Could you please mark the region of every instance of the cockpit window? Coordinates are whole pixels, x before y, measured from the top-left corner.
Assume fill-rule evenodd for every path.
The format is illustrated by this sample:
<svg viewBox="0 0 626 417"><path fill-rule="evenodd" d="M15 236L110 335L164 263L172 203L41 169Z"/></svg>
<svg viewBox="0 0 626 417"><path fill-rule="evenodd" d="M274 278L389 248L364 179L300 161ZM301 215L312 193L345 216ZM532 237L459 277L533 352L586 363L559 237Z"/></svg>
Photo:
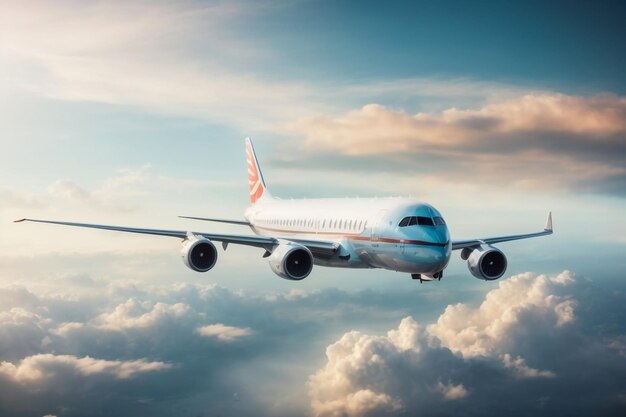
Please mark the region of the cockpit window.
<svg viewBox="0 0 626 417"><path fill-rule="evenodd" d="M424 217L418 216L417 219L417 224L423 226L434 226L433 219L429 217Z"/></svg>
<svg viewBox="0 0 626 417"><path fill-rule="evenodd" d="M434 226L433 220L429 217L417 216L409 216L411 217L406 217L401 220L398 227L415 226L413 225L428 226ZM440 220L443 222L443 219Z"/></svg>
<svg viewBox="0 0 626 417"><path fill-rule="evenodd" d="M439 217L434 217L433 219L436 225L445 225L445 222L443 218Z"/></svg>

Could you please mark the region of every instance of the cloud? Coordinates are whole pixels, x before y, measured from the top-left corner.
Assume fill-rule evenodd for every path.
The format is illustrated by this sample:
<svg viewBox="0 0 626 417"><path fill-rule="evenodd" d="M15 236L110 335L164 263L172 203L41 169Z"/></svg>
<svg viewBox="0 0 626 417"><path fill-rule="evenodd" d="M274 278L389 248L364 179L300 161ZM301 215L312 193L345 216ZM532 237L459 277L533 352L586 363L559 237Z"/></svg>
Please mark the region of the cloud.
<svg viewBox="0 0 626 417"><path fill-rule="evenodd" d="M491 144L490 139L495 136L501 137L518 133L528 134L550 132L587 135L590 141L595 137L610 137L615 134L626 134L626 98L610 95L587 97L578 97L559 94L536 94L523 96L501 102L489 104L477 110L460 110L452 107L438 115L423 113L412 115L400 110L393 110L377 104L370 104L339 117L323 116L302 120L287 126L288 130L302 134L306 137L305 147L311 151L338 151L348 155L391 154L403 152L416 153L435 150L477 148L485 144ZM503 138L498 140L507 146L507 141Z"/></svg>
<svg viewBox="0 0 626 417"><path fill-rule="evenodd" d="M518 356L517 358L513 359L509 353L502 355L503 362L505 367L512 369L516 372L517 375L523 378L552 378L556 376L554 372L546 370L543 371L528 367L524 359Z"/></svg>
<svg viewBox="0 0 626 417"><path fill-rule="evenodd" d="M457 400L468 396L468 392L462 384L456 385L452 383L444 384L440 381L436 384L436 391L442 395L445 400Z"/></svg>
<svg viewBox="0 0 626 417"><path fill-rule="evenodd" d="M247 328L242 328L231 326L226 326L220 323L199 327L197 330L198 334L205 337L214 337L218 340L224 342L230 342L234 341L239 338L251 335L251 329Z"/></svg>
<svg viewBox="0 0 626 417"><path fill-rule="evenodd" d="M190 2L176 3L115 2L94 4L75 1L57 3L39 2L35 5L10 1L3 3L0 15L0 57L4 56L7 78L15 85L61 100L88 101L146 108L154 112L188 116L222 122L253 123L261 124L284 115L303 115L307 96L314 91L296 82L279 82L257 75L251 68L259 59L271 57L272 53L252 37L244 38L236 29L244 26L246 21L271 10L271 6L264 6L251 2L206 3Z"/></svg>
<svg viewBox="0 0 626 417"><path fill-rule="evenodd" d="M160 362L151 362L144 359L129 361L116 361L96 359L87 356L80 358L70 355L39 354L24 358L18 365L7 362L0 363L0 373L20 383L32 384L42 380L48 380L62 376L67 376L73 374L84 376L90 376L99 374L112 376L119 379L132 378L138 374L169 369L171 365Z"/></svg>
<svg viewBox="0 0 626 417"><path fill-rule="evenodd" d="M32 196L23 194L12 189L7 187L0 187L0 208L5 209L39 208L44 207L42 203Z"/></svg>
<svg viewBox="0 0 626 417"><path fill-rule="evenodd" d="M149 302L142 303L135 299L131 298L124 303L119 305L111 313L104 313L94 320L98 327L102 329L120 331L128 329L151 327L161 323L165 320L172 319L179 319L190 312L190 307L183 303L178 303L171 305L165 303L159 302L153 305Z"/></svg>
<svg viewBox="0 0 626 417"><path fill-rule="evenodd" d="M488 293L483 303L476 309L462 303L448 306L436 322L428 326L428 334L435 340L453 352L465 358L484 356L494 356L505 354L509 346L512 331L529 315L540 316L544 327L551 329L570 323L575 319L574 312L575 300L559 294L561 287L573 283L574 279L570 271L566 271L553 277L543 275L538 277L531 273L521 274L501 282L498 288Z"/></svg>
<svg viewBox="0 0 626 417"><path fill-rule="evenodd" d="M386 322L400 310L414 309L416 298L425 301L425 296L398 291L389 295L373 291L347 292L335 289L309 291L302 289L281 291L231 290L212 284L185 283L157 284L154 280L102 279L110 274L92 269L94 285L77 288L77 283L54 279L49 282L34 270L32 281L19 280L25 287L0 288L0 362L5 362L0 384L0 414L20 416L52 414L89 416L101 414L106 409L117 415L145 414L170 416L173 409L188 409L193 415L207 412L207 403L225 415L301 415L307 411L306 377L313 368L330 333L343 332L349 324ZM350 398L351 409L391 410L396 407L395 399L378 396L376 407L371 407L374 396L365 391ZM15 377L19 369L26 369L30 368L42 372L42 378L30 382ZM142 372L138 357L146 363L165 363L169 368L151 372ZM122 363L135 372L130 378L119 378L124 369ZM278 402L275 392L287 392ZM90 369L98 369L100 373L84 374Z"/></svg>
<svg viewBox="0 0 626 417"><path fill-rule="evenodd" d="M589 309L589 288L584 281L567 270L560 274L552 276L524 273L501 282L497 288L487 293L483 302L477 308L467 304L449 305L435 323L425 326L419 324L411 317L403 318L398 327L380 336L353 331L346 333L326 349L326 364L308 378L312 412L314 416L421 415L432 415L432 409L443 415L469 414L500 413L508 410L515 415L535 414L551 416L554 412L577 413L594 410L601 401L608 415L624 408L619 399L623 389L618 380L626 364L610 346L619 346L612 341L603 347L597 343L603 338L587 320L600 313ZM369 392L356 408L353 404L354 396L363 391ZM576 313L579 303L587 305L583 311ZM591 389L596 384L603 386Z"/></svg>
<svg viewBox="0 0 626 417"><path fill-rule="evenodd" d="M626 364L624 358L623 293L602 291L568 271L554 275L523 274L502 281L483 297L478 290L475 303L458 304L455 300L468 298L467 289L428 287L428 291L384 290L342 291L337 289L284 291L230 290L214 284L183 283L161 284L146 280L102 282L77 291L65 285L22 288L0 288L0 414L20 416L53 414L91 416L107 411L116 415L171 415L172 410L188 410L191 415L207 413L207 404L224 415L304 415L308 407L319 416L408 415L432 415L432 409L443 415L498 413L552 415L559 410L599 410L604 415L616 415L624 403L619 401ZM463 331L473 327L476 333Z"/></svg>
<svg viewBox="0 0 626 417"><path fill-rule="evenodd" d="M341 417L345 416L350 417L369 415L375 416L382 413L395 411L402 408L398 401L393 399L385 394L378 394L368 389L363 389L354 393L350 393L346 396L345 401L331 401L316 403L313 406L317 414L332 417Z"/></svg>
<svg viewBox="0 0 626 417"><path fill-rule="evenodd" d="M69 0L52 4L44 1L26 5L18 1L4 1L0 7L0 58L4 71L5 89L18 89L59 100L92 102L134 107L160 114L177 115L253 129L267 129L274 131L276 126L287 121L323 113L335 113L374 100L418 104L424 108L440 108L443 103L467 104L505 98L528 91L528 88L480 80L421 77L391 80L346 81L301 79L303 72L282 47L276 47L264 28L256 24L269 14L275 15L290 8L290 2L181 2L174 4L165 2L117 1L96 4ZM281 80L276 79L276 71L266 69L268 61L281 70Z"/></svg>
<svg viewBox="0 0 626 417"><path fill-rule="evenodd" d="M610 189L626 194L626 166L621 156L626 150L626 98L613 95L601 95L584 97L538 92L487 104L477 109L463 110L449 108L437 114L429 113L410 114L402 110L394 110L381 105L371 104L340 116L322 115L297 121L284 126L284 131L305 138L303 149L312 154L338 154L353 158L377 158L387 162L387 169L418 170L427 176L431 175L448 182L465 181L483 181L522 188L561 188L605 192Z"/></svg>

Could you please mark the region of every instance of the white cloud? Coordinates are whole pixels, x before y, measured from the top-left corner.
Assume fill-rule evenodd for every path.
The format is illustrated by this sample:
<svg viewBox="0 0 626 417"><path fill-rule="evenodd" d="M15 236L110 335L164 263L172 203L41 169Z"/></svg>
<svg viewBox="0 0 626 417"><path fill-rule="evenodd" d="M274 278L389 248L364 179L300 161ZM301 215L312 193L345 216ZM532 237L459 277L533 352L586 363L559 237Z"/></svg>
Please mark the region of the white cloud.
<svg viewBox="0 0 626 417"><path fill-rule="evenodd" d="M197 329L198 334L205 337L213 337L222 342L231 342L242 337L249 336L252 332L250 328L243 328L232 326L227 326L218 322L217 324L206 325L198 328Z"/></svg>
<svg viewBox="0 0 626 417"><path fill-rule="evenodd" d="M189 306L183 303L170 304L158 302L153 305L149 302L141 302L136 299L132 298L119 305L111 312L102 314L93 321L97 327L108 330L122 331L127 329L144 328L152 327L170 318L179 318L188 314L191 310Z"/></svg>
<svg viewBox="0 0 626 417"><path fill-rule="evenodd" d="M404 318L397 329L390 330L385 336L368 335L355 331L347 332L336 342L328 346L326 351L327 363L309 378L309 391L313 414L319 416L361 416L368 415L370 409L378 409L377 415L396 413L400 408L413 410L422 407L441 407L435 404L424 405L434 401L428 393L434 391L440 394L441 401L450 402L468 397L473 388L470 384L478 384L476 367L489 366L488 374L498 372L504 380L555 379L559 375L551 370L541 370L529 366L519 352L527 352L522 345L528 342L540 344L559 332L566 336L567 328L574 323L574 309L576 304L571 294L576 288L576 280L571 272L565 271L555 276L538 275L530 273L521 274L500 282L498 287L486 294L484 301L476 308L466 304L449 305L434 324L422 327L411 317ZM356 408L353 403L355 396L364 390L368 393Z"/></svg>
<svg viewBox="0 0 626 417"><path fill-rule="evenodd" d="M401 321L399 328L391 331L385 336L369 336L355 331L344 334L339 340L327 348L326 353L328 361L325 366L309 378L309 385L313 414L317 416L339 416L343 413L353 416L361 416L373 411L394 410L402 407L402 401L376 389L379 382L391 375L386 360L391 356L409 350L413 353L419 353L420 348L421 329L412 318L408 317ZM367 379L367 383L361 382Z"/></svg>
<svg viewBox="0 0 626 417"><path fill-rule="evenodd" d="M530 313L540 315L547 326L558 327L573 321L575 301L565 296L556 295L560 287L574 282L572 272L565 271L554 277L544 275L536 276L531 273L520 274L501 282L497 288L488 293L483 303L476 309L464 304L450 305L434 324L428 325L428 333L437 342L456 353L466 358L482 356L492 356L507 353L510 333L524 320L525 315Z"/></svg>
<svg viewBox="0 0 626 417"><path fill-rule="evenodd" d="M519 377L526 378L552 378L556 376L555 372L544 370L540 370L529 367L526 363L524 359L518 356L514 360L511 355L507 353L503 355L502 359L505 367L514 370Z"/></svg>
<svg viewBox="0 0 626 417"><path fill-rule="evenodd" d="M461 384L456 385L451 382L444 384L440 381L438 381L435 390L441 394L445 400L456 400L461 399L467 397L469 393L465 387Z"/></svg>
<svg viewBox="0 0 626 417"><path fill-rule="evenodd" d="M322 417L350 417L365 416L369 415L374 416L395 411L400 410L402 407L398 400L392 398L385 394L378 394L368 389L363 389L356 392L348 394L344 400L333 400L325 402L313 402L314 415Z"/></svg>
<svg viewBox="0 0 626 417"><path fill-rule="evenodd" d="M138 374L169 369L171 365L161 362L151 362L144 359L129 361L108 360L96 359L87 356L80 358L70 355L38 354L22 359L19 364L4 362L0 363L0 373L5 375L20 383L31 384L54 378L60 375L76 374L87 377L100 374L112 376L119 379L125 379L133 377Z"/></svg>
<svg viewBox="0 0 626 417"><path fill-rule="evenodd" d="M192 415L204 412L207 401L220 406L227 415L304 415L306 406L317 416L341 416L428 415L435 409L443 415L477 414L486 409L502 415L513 406L522 414L552 415L558 410L585 410L602 403L607 415L620 414L611 411L623 408L623 402L616 403L625 366L621 321L623 294L597 292L590 283L567 271L553 276L522 274L488 292L481 304L466 304L465 325L488 335L483 355L455 353L429 331L431 326L419 324L410 316L402 320L398 327L383 333L374 332L410 312L414 318L445 305L438 294L418 292L372 290L349 293L335 289L327 290L266 293L227 290L214 284L182 283L167 285L145 282L120 282L85 293L73 293L70 287L37 295L22 288L0 289L0 415L43 415L71 407L84 416L110 406L116 415L136 414L138 403L150 415L165 415L169 410L187 408ZM446 343L472 353L476 340L466 340L460 331L446 339ZM338 340L327 347L325 362L314 372L323 357L321 348L330 340ZM465 298L467 293L450 290L445 296ZM216 342L209 343L201 337L204 329ZM281 392L281 402L265 400L274 397ZM351 328L364 328L368 331L346 331ZM448 309L440 315L452 318ZM496 328L498 337L489 334Z"/></svg>

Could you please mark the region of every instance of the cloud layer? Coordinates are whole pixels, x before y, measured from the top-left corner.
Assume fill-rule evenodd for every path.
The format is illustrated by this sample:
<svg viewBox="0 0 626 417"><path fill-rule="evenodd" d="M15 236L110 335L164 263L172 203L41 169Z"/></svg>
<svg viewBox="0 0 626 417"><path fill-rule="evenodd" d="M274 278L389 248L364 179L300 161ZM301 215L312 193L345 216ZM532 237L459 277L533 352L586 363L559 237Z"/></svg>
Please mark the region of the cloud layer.
<svg viewBox="0 0 626 417"><path fill-rule="evenodd" d="M338 154L353 157L375 157L388 161L387 169L410 169L446 180L484 182L527 188L580 188L591 191L626 193L626 165L622 156L626 151L626 98L612 95L602 95L583 97L549 93L536 93L488 104L476 109L462 110L450 108L438 114L428 113L411 114L376 104L370 104L340 116L324 115L305 119L286 125L284 131L305 137L304 147L309 153Z"/></svg>
<svg viewBox="0 0 626 417"><path fill-rule="evenodd" d="M623 355L615 354L600 334L593 332L577 318L577 297L582 297L585 304L589 301L585 293L590 289L568 270L556 276L549 276L526 273L501 282L498 288L490 291L478 308L463 304L449 305L435 323L423 327L411 317L403 318L398 327L379 337L351 330L326 349L327 363L309 378L312 413L317 416L443 415L462 413L466 415L505 413L515 415L578 414L603 409L606 415L616 415L625 410L623 385L614 383L626 372L626 361ZM597 354L604 355L604 359L598 361ZM588 314L590 305L582 310Z"/></svg>
<svg viewBox="0 0 626 417"><path fill-rule="evenodd" d="M40 294L21 287L0 287L0 414L86 416L108 413L119 415L167 415L184 408L194 415L208 414L303 415L309 410L316 416L431 415L483 414L487 411L515 415L600 411L604 415L619 415L624 409L622 381L626 368L623 294L603 291L568 271L553 276L524 273L502 281L475 304L444 302L450 290L393 292L368 290L354 293L335 290L264 293L228 290L215 285L186 284L156 285L94 280L80 292L44 289ZM405 317L397 327L377 335L372 329L386 329L400 317ZM413 317L433 317L421 325ZM325 364L319 367L326 346ZM430 316L433 308L442 314ZM368 332L349 330L364 327Z"/></svg>

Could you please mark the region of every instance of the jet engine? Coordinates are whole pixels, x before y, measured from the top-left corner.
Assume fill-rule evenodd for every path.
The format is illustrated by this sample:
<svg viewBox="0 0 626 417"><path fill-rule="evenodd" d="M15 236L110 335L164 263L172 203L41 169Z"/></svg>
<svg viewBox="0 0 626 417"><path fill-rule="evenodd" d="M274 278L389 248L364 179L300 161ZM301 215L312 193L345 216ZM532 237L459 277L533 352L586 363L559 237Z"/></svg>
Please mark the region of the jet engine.
<svg viewBox="0 0 626 417"><path fill-rule="evenodd" d="M182 259L184 264L191 269L198 272L207 272L216 264L217 258L217 250L214 244L208 239L194 235L190 235L187 239L184 240L181 252Z"/></svg>
<svg viewBox="0 0 626 417"><path fill-rule="evenodd" d="M474 277L484 280L495 280L503 276L507 267L507 259L503 252L496 248L490 246L486 248L479 247L467 254L465 249L461 256L465 255L467 260L469 270Z"/></svg>
<svg viewBox="0 0 626 417"><path fill-rule="evenodd" d="M291 243L287 244L280 244L271 254L268 260L272 271L281 277L288 280L301 280L307 277L310 273L313 267L313 257L309 249L301 245Z"/></svg>

